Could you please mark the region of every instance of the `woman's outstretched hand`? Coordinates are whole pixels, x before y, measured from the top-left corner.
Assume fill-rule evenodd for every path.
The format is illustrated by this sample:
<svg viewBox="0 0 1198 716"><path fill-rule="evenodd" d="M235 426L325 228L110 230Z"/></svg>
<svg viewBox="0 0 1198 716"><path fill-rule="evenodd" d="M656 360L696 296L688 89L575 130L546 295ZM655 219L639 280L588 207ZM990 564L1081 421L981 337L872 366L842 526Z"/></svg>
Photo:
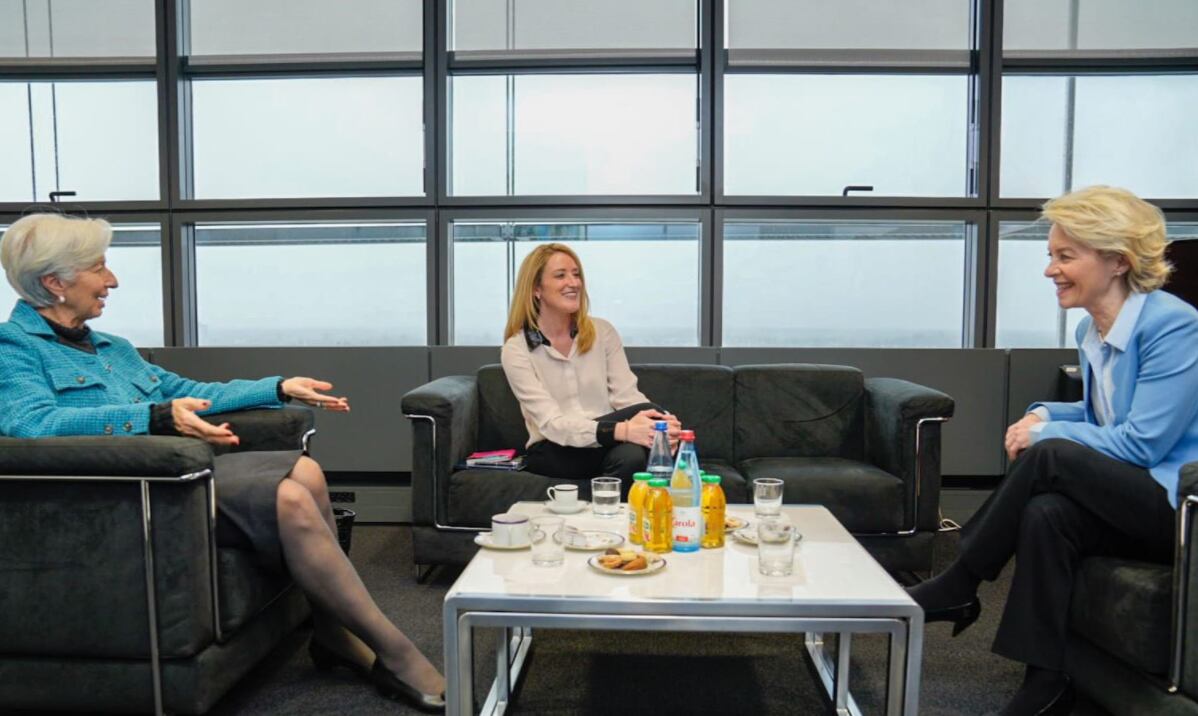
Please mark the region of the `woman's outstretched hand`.
<svg viewBox="0 0 1198 716"><path fill-rule="evenodd" d="M1041 422L1041 418L1033 413L1028 413L1018 421L1010 426L1006 433L1004 445L1008 460L1014 460L1024 450L1032 444L1031 426Z"/></svg>
<svg viewBox="0 0 1198 716"><path fill-rule="evenodd" d="M215 425L206 421L197 415L198 411L206 410L211 407L211 401L204 399L188 397L171 400L171 411L173 426L180 435L198 438L213 444L235 446L239 444L239 438L229 428L229 423Z"/></svg>
<svg viewBox="0 0 1198 716"><path fill-rule="evenodd" d="M337 412L350 412L350 406L346 397L336 397L324 394L322 391L332 390L333 385L327 382L306 377L293 377L283 381L282 390L284 394L307 405Z"/></svg>

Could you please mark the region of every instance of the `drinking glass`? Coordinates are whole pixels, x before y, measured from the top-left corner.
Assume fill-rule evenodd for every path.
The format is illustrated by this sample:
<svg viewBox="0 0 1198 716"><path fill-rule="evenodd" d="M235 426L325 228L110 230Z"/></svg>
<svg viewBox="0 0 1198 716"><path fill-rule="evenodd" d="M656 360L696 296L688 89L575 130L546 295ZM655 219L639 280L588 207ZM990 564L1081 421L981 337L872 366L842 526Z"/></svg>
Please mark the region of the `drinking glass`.
<svg viewBox="0 0 1198 716"><path fill-rule="evenodd" d="M565 522L563 517L544 515L531 518L532 561L534 565L551 567L561 565L564 561L564 550L562 530Z"/></svg>
<svg viewBox="0 0 1198 716"><path fill-rule="evenodd" d="M606 518L615 516L619 512L621 482L619 478L609 477L598 477L591 480L592 490L592 513L598 517Z"/></svg>
<svg viewBox="0 0 1198 716"><path fill-rule="evenodd" d="M769 576L786 576L792 574L795 549L795 538L796 534L794 526L781 517L764 517L757 523L759 568L761 574Z"/></svg>
<svg viewBox="0 0 1198 716"><path fill-rule="evenodd" d="M754 504L755 514L759 517L776 516L780 514L783 497L783 480L772 478L758 478L753 481L754 489Z"/></svg>

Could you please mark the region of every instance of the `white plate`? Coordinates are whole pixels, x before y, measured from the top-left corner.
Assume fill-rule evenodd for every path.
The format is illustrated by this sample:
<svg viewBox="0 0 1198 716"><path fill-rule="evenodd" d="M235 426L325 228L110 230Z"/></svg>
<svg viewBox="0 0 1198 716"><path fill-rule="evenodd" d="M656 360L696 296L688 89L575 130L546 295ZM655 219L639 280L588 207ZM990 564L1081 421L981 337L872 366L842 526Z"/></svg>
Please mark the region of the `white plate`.
<svg viewBox="0 0 1198 716"><path fill-rule="evenodd" d="M475 544L487 549L509 551L529 549L532 542L526 544L513 546L514 545L501 545L497 544L492 541L492 534L489 532L478 533L474 538Z"/></svg>
<svg viewBox="0 0 1198 716"><path fill-rule="evenodd" d="M550 511L559 514L574 514L580 512L589 505L589 501L580 500L573 505L568 507L548 499L545 503L546 508Z"/></svg>
<svg viewBox="0 0 1198 716"><path fill-rule="evenodd" d="M594 569L602 573L619 576L637 576L655 573L665 568L666 564L666 560L661 556L651 553L645 552L646 559L648 563L647 567L643 569L634 571L627 571L604 567L599 562L600 555L595 555L587 559L587 564Z"/></svg>
<svg viewBox="0 0 1198 716"><path fill-rule="evenodd" d="M610 531L598 530L579 530L575 532L566 531L563 543L566 549L581 551L596 551L616 547L624 543L625 539L622 535Z"/></svg>
<svg viewBox="0 0 1198 716"><path fill-rule="evenodd" d="M735 531L749 526L749 522L747 519L740 517L728 515L725 519L725 531Z"/></svg>
<svg viewBox="0 0 1198 716"><path fill-rule="evenodd" d="M731 532L734 539L744 544L752 546L757 546L758 542L758 535L755 527L751 527L746 526Z"/></svg>

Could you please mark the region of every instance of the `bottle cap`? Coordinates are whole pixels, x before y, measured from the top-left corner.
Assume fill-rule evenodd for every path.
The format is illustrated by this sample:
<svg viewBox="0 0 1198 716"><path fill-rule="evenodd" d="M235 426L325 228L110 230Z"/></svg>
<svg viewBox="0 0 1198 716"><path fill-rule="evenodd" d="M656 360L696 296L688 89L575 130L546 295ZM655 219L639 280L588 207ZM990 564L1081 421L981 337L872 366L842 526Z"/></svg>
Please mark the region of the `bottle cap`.
<svg viewBox="0 0 1198 716"><path fill-rule="evenodd" d="M717 475L703 473L701 476L701 481L705 483L719 484L721 481L721 476Z"/></svg>
<svg viewBox="0 0 1198 716"><path fill-rule="evenodd" d="M679 436L681 440L688 441L695 441L695 434L693 430L681 430Z"/></svg>
<svg viewBox="0 0 1198 716"><path fill-rule="evenodd" d="M645 472L638 472L633 475L634 481L640 480L641 481L653 479L651 473Z"/></svg>
<svg viewBox="0 0 1198 716"><path fill-rule="evenodd" d="M663 432L668 430L668 425L667 421L656 421L653 428L657 431L661 431Z"/></svg>
<svg viewBox="0 0 1198 716"><path fill-rule="evenodd" d="M649 482L650 487L666 487L669 481L665 478L651 478Z"/></svg>

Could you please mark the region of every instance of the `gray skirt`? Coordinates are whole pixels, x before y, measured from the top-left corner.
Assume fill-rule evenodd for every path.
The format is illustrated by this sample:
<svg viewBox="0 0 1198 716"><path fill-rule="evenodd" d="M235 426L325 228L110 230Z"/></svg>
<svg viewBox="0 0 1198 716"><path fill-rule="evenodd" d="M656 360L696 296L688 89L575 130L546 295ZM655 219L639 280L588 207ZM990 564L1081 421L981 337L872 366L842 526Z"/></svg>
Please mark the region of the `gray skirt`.
<svg viewBox="0 0 1198 716"><path fill-rule="evenodd" d="M239 548L253 551L263 567L281 573L286 571L279 534L277 514L277 492L279 484L291 471L302 454L300 450L232 453L217 456L214 461L214 481L217 504L216 538L218 546Z"/></svg>

